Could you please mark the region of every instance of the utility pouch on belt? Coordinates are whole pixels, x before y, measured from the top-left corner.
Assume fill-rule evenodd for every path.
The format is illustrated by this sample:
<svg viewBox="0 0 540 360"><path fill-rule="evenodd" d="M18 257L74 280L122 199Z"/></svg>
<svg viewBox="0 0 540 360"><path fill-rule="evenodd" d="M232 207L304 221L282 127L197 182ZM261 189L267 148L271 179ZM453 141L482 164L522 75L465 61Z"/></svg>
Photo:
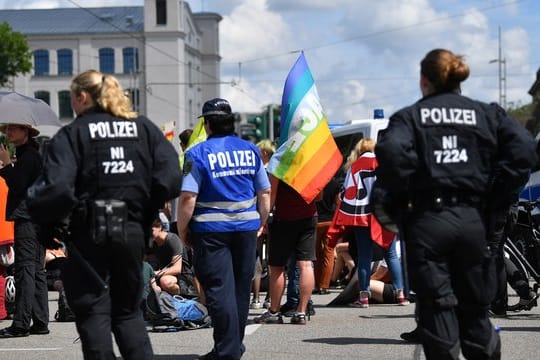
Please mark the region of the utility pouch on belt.
<svg viewBox="0 0 540 360"><path fill-rule="evenodd" d="M96 245L102 245L108 242L115 243L124 243L126 240L126 225L128 217L127 205L124 201L116 200L96 200L91 203L91 213L90 219L92 226L92 236L93 240Z"/></svg>

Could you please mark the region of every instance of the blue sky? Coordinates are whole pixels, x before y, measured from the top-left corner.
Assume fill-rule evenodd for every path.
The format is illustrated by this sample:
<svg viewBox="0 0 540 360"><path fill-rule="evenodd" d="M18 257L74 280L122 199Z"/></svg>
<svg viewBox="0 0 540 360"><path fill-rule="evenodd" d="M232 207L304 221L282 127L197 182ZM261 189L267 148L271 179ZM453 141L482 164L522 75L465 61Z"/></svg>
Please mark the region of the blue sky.
<svg viewBox="0 0 540 360"><path fill-rule="evenodd" d="M420 59L431 49L441 47L464 55L471 68L471 77L461 86L465 95L488 102L499 101L498 29L501 28L502 58L506 67L506 101L509 106L518 106L532 102L528 92L540 67L540 1L534 0L325 0L188 0L193 12L203 11L216 12L223 16L220 26L220 49L222 57L222 80L234 85L222 85L221 96L229 99L235 111L256 111L270 103L280 104L284 81L300 50L304 51L329 121L335 123L370 117L374 108L383 108L387 116L419 98L418 76ZM0 0L0 8L35 8L72 7L75 3L86 7L105 6L142 5L144 0L112 0L108 1L74 0L20 0L16 2Z"/></svg>

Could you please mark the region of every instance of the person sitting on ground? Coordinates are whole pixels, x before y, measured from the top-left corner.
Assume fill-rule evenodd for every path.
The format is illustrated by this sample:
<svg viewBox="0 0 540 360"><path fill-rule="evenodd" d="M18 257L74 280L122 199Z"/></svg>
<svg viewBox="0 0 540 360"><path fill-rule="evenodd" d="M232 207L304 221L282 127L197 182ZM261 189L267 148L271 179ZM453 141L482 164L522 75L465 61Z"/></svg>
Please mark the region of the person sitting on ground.
<svg viewBox="0 0 540 360"><path fill-rule="evenodd" d="M348 171L343 184L344 189L339 207L335 219L336 224L352 228L354 235L357 252L356 261L359 284L359 297L351 306L368 309L370 293L369 281L370 277L370 265L373 260L373 242L384 249L384 257L388 264L391 271L394 285L398 294L398 298L401 305L406 305L410 303L404 296L404 283L401 265L398 260L396 248L395 235L381 227L371 211L370 196L372 188L376 178L375 171L378 165L374 150L375 146L375 140L367 138L359 140L350 154L344 167Z"/></svg>
<svg viewBox="0 0 540 360"><path fill-rule="evenodd" d="M155 294L159 294L161 292L161 288L156 284L155 279L155 273L152 265L147 261L149 256L146 253L145 255L142 266L143 289L142 293L141 304L141 309L143 313L144 319L147 321L151 319L151 317L154 313L153 311L149 311L150 307L149 307L147 299L151 292Z"/></svg>
<svg viewBox="0 0 540 360"><path fill-rule="evenodd" d="M62 268L67 258L67 251L64 243L60 242L57 238L52 240L59 245L57 248L47 248L45 252L45 267L48 286L58 292L58 308L54 317L57 322L71 322L75 321L75 316L68 303L66 296L63 282L61 276Z"/></svg>
<svg viewBox="0 0 540 360"><path fill-rule="evenodd" d="M330 283L331 287L336 288L341 288L347 285L351 278L353 274L353 270L355 269L355 264L354 260L351 255L349 249L349 242L346 238L342 238L336 245L334 249L335 251L335 259L333 271Z"/></svg>
<svg viewBox="0 0 540 360"><path fill-rule="evenodd" d="M172 295L180 295L184 297L197 297L198 293L195 288L193 282L193 270L190 261L189 249L184 246L177 235L173 233L165 231L160 220L155 220L152 225L153 252L157 262L157 268L155 271L155 281L161 290L165 291Z"/></svg>

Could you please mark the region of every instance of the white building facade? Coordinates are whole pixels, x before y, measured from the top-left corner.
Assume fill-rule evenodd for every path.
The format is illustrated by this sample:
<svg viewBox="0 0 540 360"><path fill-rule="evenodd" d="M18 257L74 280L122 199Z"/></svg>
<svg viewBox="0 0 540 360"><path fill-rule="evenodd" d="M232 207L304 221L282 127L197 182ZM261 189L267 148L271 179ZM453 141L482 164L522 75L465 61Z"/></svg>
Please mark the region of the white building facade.
<svg viewBox="0 0 540 360"><path fill-rule="evenodd" d="M169 125L174 122L175 134L194 126L204 101L219 96L220 77L219 28L221 16L215 13L192 13L187 2L176 0L145 0L143 7L72 8L33 10L0 10L0 22L8 22L13 30L24 34L33 53L34 68L29 74L15 78L11 90L45 100L57 114L63 123L69 123L73 118L69 97L69 86L74 75L89 69L95 69L118 78L124 88L129 92L136 110L160 126Z"/></svg>

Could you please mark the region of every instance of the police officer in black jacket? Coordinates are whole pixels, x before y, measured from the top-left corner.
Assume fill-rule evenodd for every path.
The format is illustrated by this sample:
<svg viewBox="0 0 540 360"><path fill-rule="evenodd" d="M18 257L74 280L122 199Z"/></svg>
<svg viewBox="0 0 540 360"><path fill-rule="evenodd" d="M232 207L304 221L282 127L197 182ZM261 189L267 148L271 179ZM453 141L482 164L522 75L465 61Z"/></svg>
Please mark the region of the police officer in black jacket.
<svg viewBox="0 0 540 360"><path fill-rule="evenodd" d="M488 319L488 308L493 297L494 275L493 262L487 245L486 230L490 228L489 215L498 209L507 208L516 189L527 181L530 169L537 162L533 138L515 121L509 118L501 107L472 100L460 94L460 83L468 77L469 70L462 57L443 49L436 49L429 52L422 61L420 85L423 96L418 102L395 113L391 118L375 149L379 163L377 178L380 185L402 201L395 204L401 208L400 230L406 243L407 263L411 284L417 295L418 319L426 359L459 359L460 349L467 359L500 359L500 338Z"/></svg>
<svg viewBox="0 0 540 360"><path fill-rule="evenodd" d="M158 128L149 120L131 111L131 103L115 77L91 70L80 74L73 79L71 87L71 104L77 116L74 122L62 128L50 143L46 157L43 176L29 190L29 208L36 221L50 225L70 214L68 259L62 272L68 302L74 313L85 359L114 359L111 330L124 359L151 359L153 355L140 308L142 288L142 258L152 222L164 202L179 195L180 172L177 153Z"/></svg>

